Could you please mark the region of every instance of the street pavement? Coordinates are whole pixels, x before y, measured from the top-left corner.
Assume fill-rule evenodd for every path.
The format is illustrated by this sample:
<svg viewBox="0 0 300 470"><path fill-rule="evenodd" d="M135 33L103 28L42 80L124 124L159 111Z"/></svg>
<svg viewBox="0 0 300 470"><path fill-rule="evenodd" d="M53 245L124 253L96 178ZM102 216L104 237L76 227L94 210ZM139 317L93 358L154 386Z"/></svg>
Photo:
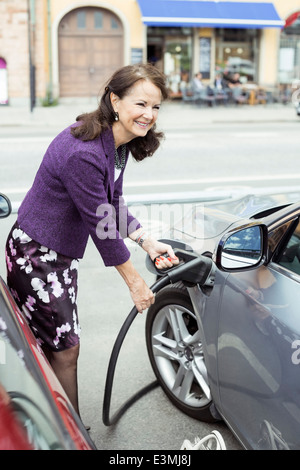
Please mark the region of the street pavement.
<svg viewBox="0 0 300 470"><path fill-rule="evenodd" d="M179 130L184 127L195 128L201 124L227 122L237 123L244 122L259 122L263 123L270 122L291 122L297 119L295 108L292 102L285 105L278 103L261 104L252 106L248 105L230 105L226 106L220 105L209 107L201 105L186 103L179 101L169 101L163 103L160 113L158 122L160 128L167 132L169 130ZM6 129L8 133L10 128L16 126L20 132L33 125L40 127L61 129L73 122L75 117L84 112L88 112L97 108L97 101L87 99L66 103L62 103L52 107L46 107L36 106L31 113L29 106L0 106L0 123L3 132L3 125Z"/></svg>
<svg viewBox="0 0 300 470"><path fill-rule="evenodd" d="M159 387L142 398L130 408L115 426L107 427L102 423L102 406L106 373L111 350L120 328L132 307L132 303L125 285L114 268L105 268L93 244L89 242L84 258L80 263L78 305L82 331L79 367L79 388L82 420L91 427L91 436L99 449L119 450L179 450L184 439L194 440L196 436L203 437L215 428L222 433L228 450L240 450L241 446L224 423L209 424L201 423L186 416L176 409L165 396ZM169 132L179 132L183 128L195 129L206 124L229 122L234 126L239 123L265 123L269 122L286 123L300 121L292 104L283 105L277 104L207 108L180 102L165 102L162 108L158 127L164 130L167 138ZM0 140L7 139L13 143L14 136L22 135L32 139L39 138L40 132L35 136L35 128L47 135L51 135L73 122L76 115L96 108L95 103L87 102L63 104L50 108L36 107L32 113L27 107L0 107ZM154 380L145 345L145 315L139 315L135 320L123 344L116 371L111 408L111 414L138 390ZM133 262L148 284L152 285L154 278L145 268L145 253L133 244L129 244ZM8 219L1 220L0 243L3 248L7 233L16 215L12 215ZM4 277L4 262L1 256L0 273Z"/></svg>

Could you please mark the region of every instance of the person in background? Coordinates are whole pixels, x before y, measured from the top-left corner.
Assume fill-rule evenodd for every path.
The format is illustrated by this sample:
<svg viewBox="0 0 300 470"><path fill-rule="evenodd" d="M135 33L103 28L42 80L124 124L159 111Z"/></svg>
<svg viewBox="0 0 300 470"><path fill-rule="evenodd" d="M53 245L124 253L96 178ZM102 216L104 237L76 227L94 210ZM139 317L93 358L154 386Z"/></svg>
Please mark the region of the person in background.
<svg viewBox="0 0 300 470"><path fill-rule="evenodd" d="M199 71L194 77L192 83L192 87L194 94L198 94L201 93L204 88L205 88L202 81L202 75Z"/></svg>
<svg viewBox="0 0 300 470"><path fill-rule="evenodd" d="M227 84L220 73L219 73L215 75L214 86L215 88L218 92L222 92L226 87L227 89Z"/></svg>
<svg viewBox="0 0 300 470"><path fill-rule="evenodd" d="M236 72L232 75L229 85L231 88L234 87L239 87L241 86L240 75L238 72Z"/></svg>
<svg viewBox="0 0 300 470"><path fill-rule="evenodd" d="M144 249L159 268L170 267L178 263L171 246L160 242L148 235L139 222L128 210L123 199L123 176L130 152L137 162L153 155L158 148L164 135L156 130L156 122L162 102L167 96L165 77L152 64L138 64L123 67L115 72L106 86L98 108L93 112L80 115L74 124L63 130L50 144L41 163L31 188L20 206L17 219L8 236L6 247L7 281L19 307L23 310L36 337L75 409L79 415L77 380L77 365L80 341L80 329L77 310L77 276L79 259L83 256L90 235L106 266L115 266L128 287L132 299L140 314L154 302L154 295L131 262L130 253L124 241L127 236Z"/></svg>
<svg viewBox="0 0 300 470"><path fill-rule="evenodd" d="M202 82L202 74L203 73L200 72L196 73L193 79L193 84L192 82L193 88L196 93L201 91L202 89L203 91L204 86Z"/></svg>

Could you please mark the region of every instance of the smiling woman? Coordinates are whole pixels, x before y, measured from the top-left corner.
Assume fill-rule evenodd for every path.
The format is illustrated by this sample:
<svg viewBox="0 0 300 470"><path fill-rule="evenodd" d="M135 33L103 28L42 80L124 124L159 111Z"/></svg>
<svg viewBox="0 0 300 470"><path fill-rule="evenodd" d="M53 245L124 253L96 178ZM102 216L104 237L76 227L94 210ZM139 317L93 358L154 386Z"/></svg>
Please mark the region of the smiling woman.
<svg viewBox="0 0 300 470"><path fill-rule="evenodd" d="M77 271L78 259L83 257L89 235L91 236L106 266L115 266L127 285L132 299L140 314L154 302L154 295L130 261L130 253L123 239L129 237L145 250L152 259L168 252L167 257L158 262L163 267L179 263L170 245L159 242L146 234L139 222L129 212L123 198L123 176L130 151L137 162L152 155L160 145L163 134L155 130L160 104L167 96L164 76L151 64L139 64L124 67L115 72L106 87L97 110L77 117L77 122L61 132L48 147L32 186L20 207L17 220L8 237L6 249L7 255L8 283L20 308L26 312L30 325L49 358L51 364L76 410L79 412L77 392L77 362L79 351L80 326L78 320L76 300L77 294Z"/></svg>

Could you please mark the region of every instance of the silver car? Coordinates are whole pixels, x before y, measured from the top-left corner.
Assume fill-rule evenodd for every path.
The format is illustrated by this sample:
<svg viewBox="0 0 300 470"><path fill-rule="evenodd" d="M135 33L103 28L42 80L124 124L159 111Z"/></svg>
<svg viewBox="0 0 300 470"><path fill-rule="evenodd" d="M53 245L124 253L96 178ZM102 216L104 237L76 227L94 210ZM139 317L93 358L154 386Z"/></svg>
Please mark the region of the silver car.
<svg viewBox="0 0 300 470"><path fill-rule="evenodd" d="M246 196L237 201L221 202L217 206L195 207L187 217L171 230L166 238L176 247L201 256L211 262L211 269L204 272L202 279L195 271L187 278L169 285L158 292L155 304L147 311L146 334L149 358L159 383L173 404L185 413L201 421L212 422L221 419L225 421L246 449L300 449L300 203L290 203L300 199L299 194L260 197Z"/></svg>

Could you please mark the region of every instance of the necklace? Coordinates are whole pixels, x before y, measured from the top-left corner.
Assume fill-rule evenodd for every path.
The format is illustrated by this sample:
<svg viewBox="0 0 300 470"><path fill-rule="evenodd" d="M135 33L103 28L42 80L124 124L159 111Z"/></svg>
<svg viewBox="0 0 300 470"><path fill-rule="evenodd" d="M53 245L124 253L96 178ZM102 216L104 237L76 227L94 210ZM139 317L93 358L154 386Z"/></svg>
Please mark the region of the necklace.
<svg viewBox="0 0 300 470"><path fill-rule="evenodd" d="M121 162L119 159L119 155L117 149L115 149L115 158L114 160L115 168L122 170L125 166L126 152L126 145L122 145L121 150Z"/></svg>

